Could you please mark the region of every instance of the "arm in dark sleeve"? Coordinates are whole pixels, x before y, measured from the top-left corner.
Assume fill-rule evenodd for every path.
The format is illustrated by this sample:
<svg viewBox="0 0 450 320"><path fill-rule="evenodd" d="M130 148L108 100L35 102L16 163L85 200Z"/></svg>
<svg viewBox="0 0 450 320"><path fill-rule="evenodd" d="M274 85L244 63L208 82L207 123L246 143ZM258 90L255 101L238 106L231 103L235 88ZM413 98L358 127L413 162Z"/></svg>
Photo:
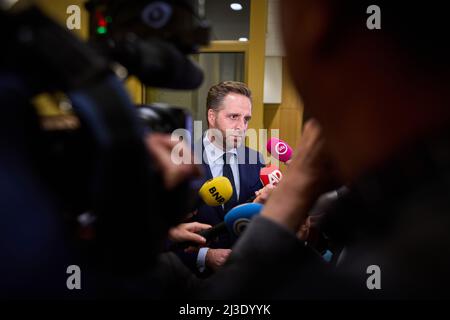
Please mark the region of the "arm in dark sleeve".
<svg viewBox="0 0 450 320"><path fill-rule="evenodd" d="M196 277L173 252L167 252L160 255L156 266L152 273L153 282L158 284L156 292L157 292L157 298L184 299L191 297L193 292L198 292L202 284L202 280Z"/></svg>

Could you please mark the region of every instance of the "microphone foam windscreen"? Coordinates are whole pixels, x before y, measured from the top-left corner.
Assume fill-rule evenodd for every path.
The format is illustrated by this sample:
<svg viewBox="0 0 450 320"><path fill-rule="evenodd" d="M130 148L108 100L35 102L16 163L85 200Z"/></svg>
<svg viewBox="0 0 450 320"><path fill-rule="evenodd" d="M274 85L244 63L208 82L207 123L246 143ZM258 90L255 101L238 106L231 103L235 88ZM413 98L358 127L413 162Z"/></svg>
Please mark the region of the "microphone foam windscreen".
<svg viewBox="0 0 450 320"><path fill-rule="evenodd" d="M283 176L282 173L277 166L273 165L271 165L260 169L260 179L264 187L265 186L269 184L274 185L274 186L278 184Z"/></svg>
<svg viewBox="0 0 450 320"><path fill-rule="evenodd" d="M285 142L284 141L277 138L272 138L268 140L266 147L268 152L274 157L279 160L283 162L285 162L291 159L292 155L292 148Z"/></svg>
<svg viewBox="0 0 450 320"><path fill-rule="evenodd" d="M247 204L242 204L233 208L225 215L224 220L227 227L229 231L235 236L239 236L245 229L250 221L255 215L259 214L264 206L258 203L245 203Z"/></svg>
<svg viewBox="0 0 450 320"><path fill-rule="evenodd" d="M220 176L209 180L205 182L199 191L199 195L206 204L210 206L218 206L223 204L229 200L234 192L230 181L227 177Z"/></svg>

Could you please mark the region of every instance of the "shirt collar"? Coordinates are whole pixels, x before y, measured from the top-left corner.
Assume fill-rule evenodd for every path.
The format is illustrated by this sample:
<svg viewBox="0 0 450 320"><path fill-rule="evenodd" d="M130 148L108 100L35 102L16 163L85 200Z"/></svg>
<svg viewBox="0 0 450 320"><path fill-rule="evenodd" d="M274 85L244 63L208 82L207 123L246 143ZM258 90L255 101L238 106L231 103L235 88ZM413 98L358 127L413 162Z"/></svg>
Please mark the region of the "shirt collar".
<svg viewBox="0 0 450 320"><path fill-rule="evenodd" d="M209 138L207 134L206 133L203 139L204 144L206 153L207 153L209 161L212 163L216 163L217 160L222 158L224 153L224 151L209 140ZM227 152L232 154L237 155L237 148L234 148L227 151Z"/></svg>

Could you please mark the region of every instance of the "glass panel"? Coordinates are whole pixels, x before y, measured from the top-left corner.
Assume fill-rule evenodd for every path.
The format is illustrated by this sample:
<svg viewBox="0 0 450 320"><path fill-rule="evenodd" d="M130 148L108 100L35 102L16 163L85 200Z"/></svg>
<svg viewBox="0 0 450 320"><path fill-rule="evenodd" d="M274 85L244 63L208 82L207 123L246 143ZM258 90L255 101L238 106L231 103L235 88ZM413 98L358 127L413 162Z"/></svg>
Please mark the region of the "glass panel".
<svg viewBox="0 0 450 320"><path fill-rule="evenodd" d="M204 80L200 88L194 91L187 91L171 90L152 88L147 88L146 103L164 102L176 106L187 108L192 114L194 120L201 120L203 130L207 129L206 114L206 101L207 93L210 87L222 81L234 80L243 82L245 77L245 53L201 53L192 57L196 60L204 72Z"/></svg>

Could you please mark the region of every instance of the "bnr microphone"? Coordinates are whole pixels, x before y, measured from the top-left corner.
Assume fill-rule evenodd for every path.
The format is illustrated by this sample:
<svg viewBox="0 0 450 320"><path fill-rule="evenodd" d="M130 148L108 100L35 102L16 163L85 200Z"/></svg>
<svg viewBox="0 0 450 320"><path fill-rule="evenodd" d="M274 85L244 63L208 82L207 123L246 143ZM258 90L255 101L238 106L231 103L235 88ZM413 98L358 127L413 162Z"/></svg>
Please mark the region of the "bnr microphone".
<svg viewBox="0 0 450 320"><path fill-rule="evenodd" d="M239 237L245 229L247 225L250 221L255 215L259 214L263 207L263 205L258 203L246 203L237 206L231 209L224 217L224 221L220 223L209 229L198 232L198 234L205 238L208 241L227 231L231 233L234 237Z"/></svg>
<svg viewBox="0 0 450 320"><path fill-rule="evenodd" d="M217 206L222 205L230 199L234 191L233 190L231 183L228 178L222 176L217 177L207 181L203 184L198 193L201 199L209 206Z"/></svg>
<svg viewBox="0 0 450 320"><path fill-rule="evenodd" d="M265 186L269 184L276 186L280 181L283 175L282 174L278 167L274 165L270 165L270 166L265 167L260 170L260 177L261 183Z"/></svg>
<svg viewBox="0 0 450 320"><path fill-rule="evenodd" d="M231 197L233 193L233 189L231 183L228 178L221 176L214 178L206 181L201 187L198 192L199 198L195 197L196 199L192 202L195 202L194 207L190 209L198 208L201 205L205 204L209 206L219 206L227 202ZM206 239L207 241L213 239L226 230L225 224L221 223L224 225L219 224L209 229L196 232ZM190 246L198 246L198 244L194 242L189 241L187 242L171 244L171 251Z"/></svg>
<svg viewBox="0 0 450 320"><path fill-rule="evenodd" d="M267 151L274 157L279 160L283 162L286 162L291 159L292 155L292 149L287 143L282 140L272 137L274 138L269 139L266 146Z"/></svg>

